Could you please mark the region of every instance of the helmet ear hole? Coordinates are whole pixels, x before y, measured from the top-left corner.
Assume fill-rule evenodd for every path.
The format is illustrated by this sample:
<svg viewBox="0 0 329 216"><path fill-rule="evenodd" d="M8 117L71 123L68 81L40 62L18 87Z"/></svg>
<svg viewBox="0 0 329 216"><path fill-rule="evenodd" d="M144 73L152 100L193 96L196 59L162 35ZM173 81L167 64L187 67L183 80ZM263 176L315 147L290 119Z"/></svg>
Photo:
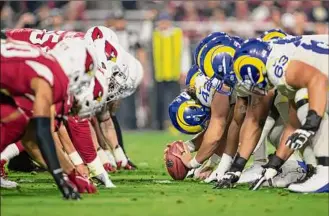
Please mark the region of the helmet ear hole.
<svg viewBox="0 0 329 216"><path fill-rule="evenodd" d="M86 105L88 108L90 104L89 101L86 101Z"/></svg>

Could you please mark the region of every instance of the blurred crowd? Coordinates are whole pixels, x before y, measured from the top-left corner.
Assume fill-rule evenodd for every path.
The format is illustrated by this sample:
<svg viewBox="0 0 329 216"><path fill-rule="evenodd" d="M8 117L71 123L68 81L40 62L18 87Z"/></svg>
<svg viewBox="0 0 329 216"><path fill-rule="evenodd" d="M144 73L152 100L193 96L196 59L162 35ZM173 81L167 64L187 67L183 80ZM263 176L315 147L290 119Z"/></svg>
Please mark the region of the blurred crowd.
<svg viewBox="0 0 329 216"><path fill-rule="evenodd" d="M94 25L104 25L113 29L117 32L121 44L142 62L145 72L144 81L138 92L123 103L120 115L123 126L128 129L145 128L167 128L165 116L159 118L166 109L159 112L159 104L165 108L172 96L164 101L159 101L159 91L171 91L168 89L177 89L172 95L179 91L179 86L184 80L184 76L193 62L193 51L200 39L211 32L216 31L224 31L230 34L246 37L257 36L260 32L273 28L280 28L292 35L319 34L328 34L329 10L329 1L290 1L286 0L270 1L255 0L241 1L228 1L219 0L215 1L114 1L1 1L1 28L34 28L52 30L60 30L83 31ZM183 57L175 60L180 62L180 74L179 78L174 74L168 74L173 78L165 80L157 80L156 57L154 48L155 34L158 30L166 35L171 33L179 38L179 31L182 31L182 45L180 52ZM175 82L178 86L162 86L157 84L160 83ZM170 55L170 52L177 52L177 50L166 50L165 55ZM168 29L175 29L168 34ZM131 112L132 107L137 112Z"/></svg>

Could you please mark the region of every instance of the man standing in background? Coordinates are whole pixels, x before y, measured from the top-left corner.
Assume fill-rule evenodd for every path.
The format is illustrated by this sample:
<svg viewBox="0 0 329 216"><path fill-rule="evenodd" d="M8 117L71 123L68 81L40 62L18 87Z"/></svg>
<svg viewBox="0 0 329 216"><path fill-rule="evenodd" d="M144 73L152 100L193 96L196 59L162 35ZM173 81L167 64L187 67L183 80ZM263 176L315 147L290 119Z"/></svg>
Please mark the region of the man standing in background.
<svg viewBox="0 0 329 216"><path fill-rule="evenodd" d="M182 29L173 26L172 19L168 13L160 13L157 20L156 27L153 32L152 43L153 47L152 47L154 74L156 93L156 116L158 124L158 129L162 130L169 127L168 104L180 93L180 83L184 82L187 71L189 70L191 59L187 43L184 43L184 38Z"/></svg>

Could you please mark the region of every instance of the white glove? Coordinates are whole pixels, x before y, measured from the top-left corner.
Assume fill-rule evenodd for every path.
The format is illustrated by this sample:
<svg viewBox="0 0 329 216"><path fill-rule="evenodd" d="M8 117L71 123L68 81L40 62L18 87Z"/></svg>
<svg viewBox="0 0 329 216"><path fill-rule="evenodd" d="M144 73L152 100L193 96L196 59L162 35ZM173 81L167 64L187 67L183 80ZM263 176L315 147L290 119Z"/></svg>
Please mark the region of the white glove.
<svg viewBox="0 0 329 216"><path fill-rule="evenodd" d="M315 132L309 130L301 129L297 129L288 139L285 145L294 150L300 149L301 148L312 139L315 134Z"/></svg>
<svg viewBox="0 0 329 216"><path fill-rule="evenodd" d="M217 168L213 171L209 177L204 180L205 183L209 183L214 181L218 181L224 176L225 172L229 170L232 164L233 160L234 159L230 156L224 153Z"/></svg>

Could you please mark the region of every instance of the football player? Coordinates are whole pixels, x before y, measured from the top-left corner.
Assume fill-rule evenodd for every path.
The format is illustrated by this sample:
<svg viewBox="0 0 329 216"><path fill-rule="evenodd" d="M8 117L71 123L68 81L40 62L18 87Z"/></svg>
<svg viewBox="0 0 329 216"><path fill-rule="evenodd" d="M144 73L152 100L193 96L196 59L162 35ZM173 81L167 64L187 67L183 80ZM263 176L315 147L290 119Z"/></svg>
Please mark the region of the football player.
<svg viewBox="0 0 329 216"><path fill-rule="evenodd" d="M65 180L56 155L55 148L50 129L50 109L51 105L58 102L63 103L67 103L68 97L67 92L74 94L79 92L82 84L86 84L91 81L92 77L85 72L92 70L96 71L98 66L98 61L96 57L94 47L89 46L81 40L76 40L73 44L62 43L57 46L54 52L49 55L44 53L39 49L24 42L12 41L8 41L1 46L1 88L5 90L2 91L1 104L1 149L14 142L19 140L23 134L28 123L34 128L38 145L51 173L63 195L67 199L79 199L79 195L71 185ZM33 116L30 121L28 117L17 105L14 100L14 96L25 96L29 98L33 101ZM14 74L13 70L17 71ZM22 73L20 76L16 75Z"/></svg>
<svg viewBox="0 0 329 216"><path fill-rule="evenodd" d="M308 39L301 37L291 37L286 39L282 39L269 43L256 39L244 43L235 56L234 66L237 77L248 91L254 94L261 95L265 95L269 88L277 87L279 93L285 96L289 99L289 121L285 128L279 148L276 153L265 166L265 171L262 176L262 178L255 182L254 189L256 189L266 180L271 179L277 175L281 166L287 159L291 155L293 151L302 148L308 142L312 142L312 147L317 158L318 164L316 173L309 179L303 183L290 185L288 189L298 192L328 192L328 135L326 131L328 130L326 107L328 91L328 44L316 40Z"/></svg>

